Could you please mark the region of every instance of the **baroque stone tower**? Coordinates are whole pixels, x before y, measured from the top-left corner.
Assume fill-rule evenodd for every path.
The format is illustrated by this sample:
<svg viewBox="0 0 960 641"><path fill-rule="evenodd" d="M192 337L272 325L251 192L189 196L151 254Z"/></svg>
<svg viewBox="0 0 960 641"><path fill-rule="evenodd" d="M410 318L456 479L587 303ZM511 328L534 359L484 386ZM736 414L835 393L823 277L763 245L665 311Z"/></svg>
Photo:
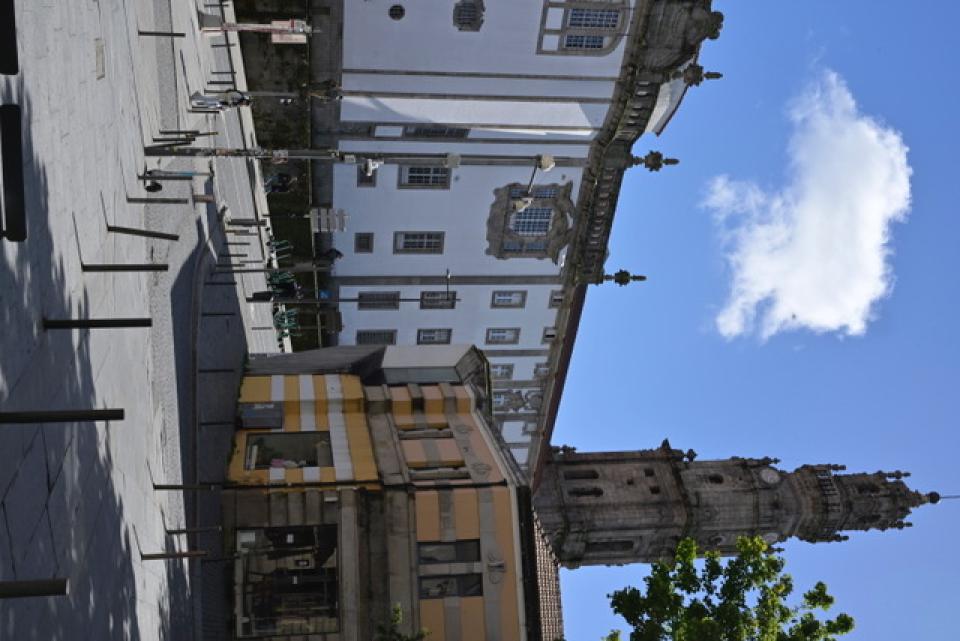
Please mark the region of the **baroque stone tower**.
<svg viewBox="0 0 960 641"><path fill-rule="evenodd" d="M909 489L901 479L909 474L897 471L890 473L839 474L845 467L836 465L805 465L789 473L773 467L779 460L735 458L725 460L695 461L695 452L673 449L666 439L659 449L622 452L578 453L569 448L553 448L551 458L545 465L535 499L535 509L557 557L567 567L649 562L672 555L681 537L693 537L702 548L734 555L737 536L759 535L771 544L795 536L808 542L845 541L843 531L910 527L904 520L915 506L940 501L937 493L922 494Z"/></svg>

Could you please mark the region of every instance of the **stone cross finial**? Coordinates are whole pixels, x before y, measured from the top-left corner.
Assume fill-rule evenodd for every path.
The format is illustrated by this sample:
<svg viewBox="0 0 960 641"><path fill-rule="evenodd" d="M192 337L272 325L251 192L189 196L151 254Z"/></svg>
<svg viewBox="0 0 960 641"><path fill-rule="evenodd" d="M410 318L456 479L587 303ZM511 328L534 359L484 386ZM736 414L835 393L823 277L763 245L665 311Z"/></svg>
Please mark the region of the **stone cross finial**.
<svg viewBox="0 0 960 641"><path fill-rule="evenodd" d="M674 158L665 158L662 152L651 150L648 154L642 157L635 156L631 156L632 166L642 165L652 172L659 171L663 166L670 165L675 165L679 164L679 160Z"/></svg>
<svg viewBox="0 0 960 641"><path fill-rule="evenodd" d="M648 278L643 275L634 275L626 270L622 269L612 274L604 274L603 279L605 281L613 281L619 286L624 286L635 281L644 281Z"/></svg>

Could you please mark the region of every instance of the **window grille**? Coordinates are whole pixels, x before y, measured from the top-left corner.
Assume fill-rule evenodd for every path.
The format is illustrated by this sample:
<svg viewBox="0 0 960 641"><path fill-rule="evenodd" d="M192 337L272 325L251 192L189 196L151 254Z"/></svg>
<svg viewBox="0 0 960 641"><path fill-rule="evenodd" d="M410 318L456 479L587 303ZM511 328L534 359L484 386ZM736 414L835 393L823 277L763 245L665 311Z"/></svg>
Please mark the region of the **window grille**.
<svg viewBox="0 0 960 641"><path fill-rule="evenodd" d="M421 291L420 304L420 309L454 309L456 304L457 295L456 291L451 291L440 290L436 291Z"/></svg>
<svg viewBox="0 0 960 641"><path fill-rule="evenodd" d="M420 253L439 254L443 252L444 238L444 232L397 232L395 235L395 246L394 248L396 253Z"/></svg>
<svg viewBox="0 0 960 641"><path fill-rule="evenodd" d="M429 329L419 329L417 333L417 344L423 345L428 344L448 344L451 342L452 330L449 328L433 328Z"/></svg>
<svg viewBox="0 0 960 641"><path fill-rule="evenodd" d="M619 24L620 16L620 11L615 9L596 9L574 8L569 11L568 18L568 26L576 28L616 29Z"/></svg>
<svg viewBox="0 0 960 641"><path fill-rule="evenodd" d="M563 46L567 49L602 49L604 45L604 37L596 35L568 34L564 36Z"/></svg>
<svg viewBox="0 0 960 641"><path fill-rule="evenodd" d="M528 207L527 209L513 214L511 221L511 229L516 233L522 235L531 236L546 235L549 231L553 215L553 209L546 207Z"/></svg>
<svg viewBox="0 0 960 641"><path fill-rule="evenodd" d="M419 578L419 590L421 599L441 599L449 597L483 596L483 574L470 574L447 576L427 576Z"/></svg>
<svg viewBox="0 0 960 641"><path fill-rule="evenodd" d="M491 377L496 380L510 380L513 376L514 368L514 364L491 364Z"/></svg>
<svg viewBox="0 0 960 641"><path fill-rule="evenodd" d="M486 331L486 344L510 344L519 342L520 328L488 328Z"/></svg>
<svg viewBox="0 0 960 641"><path fill-rule="evenodd" d="M462 0L454 6L453 15L453 23L459 31L479 31L483 22L483 14L484 8L482 0Z"/></svg>
<svg viewBox="0 0 960 641"><path fill-rule="evenodd" d="M356 345L392 345L396 344L396 340L397 330L358 330L356 336Z"/></svg>
<svg viewBox="0 0 960 641"><path fill-rule="evenodd" d="M556 198L559 194L558 188L554 186L534 186L530 191L530 195L536 199L551 199ZM518 199L527 196L527 191L525 187L519 186L515 186L510 188L509 197L512 199Z"/></svg>
<svg viewBox="0 0 960 641"><path fill-rule="evenodd" d="M394 310L399 309L400 297L400 292L396 291L388 292L371 292L360 292L358 296L358 308L362 310Z"/></svg>
<svg viewBox="0 0 960 641"><path fill-rule="evenodd" d="M447 187L449 184L450 169L440 166L402 166L400 172L400 185L404 187Z"/></svg>
<svg viewBox="0 0 960 641"><path fill-rule="evenodd" d="M527 292L523 290L497 290L492 293L491 307L496 308L517 308L525 306Z"/></svg>

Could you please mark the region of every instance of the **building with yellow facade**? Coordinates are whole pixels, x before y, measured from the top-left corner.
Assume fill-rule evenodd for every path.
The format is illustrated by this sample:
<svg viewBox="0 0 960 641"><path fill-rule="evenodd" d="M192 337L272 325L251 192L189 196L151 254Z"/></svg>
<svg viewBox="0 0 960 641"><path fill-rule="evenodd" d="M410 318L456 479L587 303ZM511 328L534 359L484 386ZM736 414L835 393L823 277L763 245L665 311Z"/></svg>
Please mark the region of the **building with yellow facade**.
<svg viewBox="0 0 960 641"><path fill-rule="evenodd" d="M548 598L548 612L541 615L539 593L558 594L556 566L535 526L529 486L492 424L488 362L474 347L448 345L407 347L355 346L251 358L239 393L238 420L224 496L224 529L227 554L233 556L234 626L236 638L372 640L397 605L403 613L402 631L428 630L428 641L541 640L543 620L549 620L548 630L560 630L559 600Z"/></svg>

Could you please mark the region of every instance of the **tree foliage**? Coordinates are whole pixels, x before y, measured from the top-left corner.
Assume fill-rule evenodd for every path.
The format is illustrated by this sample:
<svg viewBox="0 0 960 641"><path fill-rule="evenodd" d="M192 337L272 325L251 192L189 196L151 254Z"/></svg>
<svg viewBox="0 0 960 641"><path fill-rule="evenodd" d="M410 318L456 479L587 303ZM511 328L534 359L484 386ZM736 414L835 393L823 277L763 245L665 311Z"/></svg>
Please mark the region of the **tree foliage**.
<svg viewBox="0 0 960 641"><path fill-rule="evenodd" d="M695 541L688 538L679 543L674 559L653 564L650 575L645 578L646 590L628 587L610 594L613 611L624 617L631 628L630 641L830 641L853 630L854 620L843 613L832 619L821 618L818 611L827 611L834 603L824 583L819 582L805 594L799 604L791 606L785 602L794 589L791 577L783 573L784 561L759 537L742 537L737 542L738 556L722 563L716 552L707 552L702 564L696 564L698 549Z"/></svg>
<svg viewBox="0 0 960 641"><path fill-rule="evenodd" d="M429 634L429 630L423 629L419 630L416 634L408 635L400 631L403 621L403 616L401 607L398 602L392 608L390 621L388 625L378 625L375 637L376 641L424 641Z"/></svg>

